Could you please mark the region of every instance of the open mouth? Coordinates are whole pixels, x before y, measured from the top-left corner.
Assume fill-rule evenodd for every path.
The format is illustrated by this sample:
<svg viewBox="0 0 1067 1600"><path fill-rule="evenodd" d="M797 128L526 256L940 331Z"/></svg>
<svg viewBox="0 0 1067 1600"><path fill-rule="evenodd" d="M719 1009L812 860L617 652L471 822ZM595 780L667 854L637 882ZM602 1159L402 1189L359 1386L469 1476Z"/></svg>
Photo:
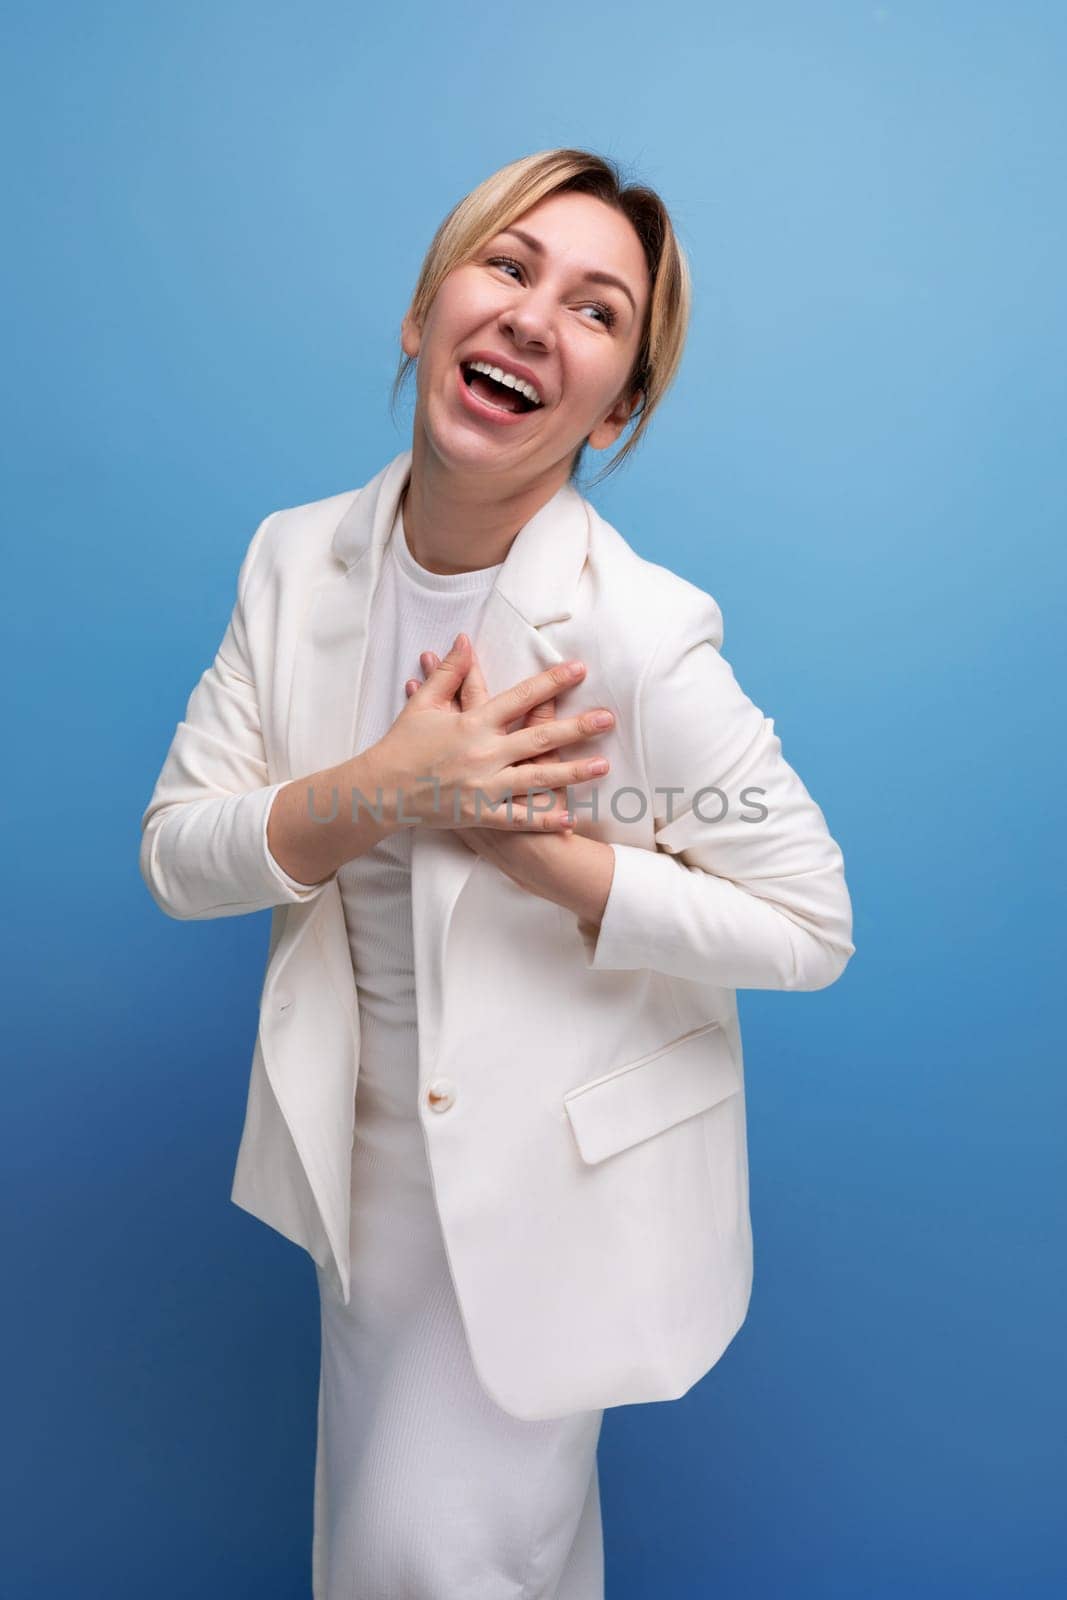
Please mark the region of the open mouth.
<svg viewBox="0 0 1067 1600"><path fill-rule="evenodd" d="M541 408L539 404L530 399L528 395L508 384L498 381L482 371L474 371L470 363L462 363L459 368L464 384L482 403L499 410L512 414L528 413Z"/></svg>

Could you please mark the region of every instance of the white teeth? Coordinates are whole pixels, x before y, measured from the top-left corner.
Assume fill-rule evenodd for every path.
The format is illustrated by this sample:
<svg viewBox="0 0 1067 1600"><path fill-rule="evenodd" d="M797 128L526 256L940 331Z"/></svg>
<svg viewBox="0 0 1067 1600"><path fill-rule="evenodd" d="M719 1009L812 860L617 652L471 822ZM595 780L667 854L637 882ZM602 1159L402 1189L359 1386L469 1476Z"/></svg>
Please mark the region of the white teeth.
<svg viewBox="0 0 1067 1600"><path fill-rule="evenodd" d="M536 406L543 404L540 395L530 384L505 370L482 361L466 362L468 370L480 372L507 386L515 389L526 397Z"/></svg>

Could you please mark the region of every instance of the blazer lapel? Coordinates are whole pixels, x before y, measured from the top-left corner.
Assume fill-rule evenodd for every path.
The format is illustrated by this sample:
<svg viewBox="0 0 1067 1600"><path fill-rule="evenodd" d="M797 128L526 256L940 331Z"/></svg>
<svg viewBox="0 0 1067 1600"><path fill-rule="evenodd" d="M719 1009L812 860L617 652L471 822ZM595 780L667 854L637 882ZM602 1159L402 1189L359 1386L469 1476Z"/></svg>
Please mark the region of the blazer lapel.
<svg viewBox="0 0 1067 1600"><path fill-rule="evenodd" d="M357 493L337 526L331 548L335 570L314 588L296 647L286 736L290 773L301 777L338 764L354 755L359 691L366 651L371 605L385 547L407 475L403 457L398 457ZM348 797L339 797L339 803L348 803Z"/></svg>
<svg viewBox="0 0 1067 1600"><path fill-rule="evenodd" d="M585 503L573 486L565 485L519 530L486 602L474 644L489 694L495 695L563 660L563 654L540 629L572 616L578 582L587 554L589 530ZM421 1083L426 1083L438 1056L443 1010L448 938L455 907L476 865L492 870L453 830L416 826L412 855L412 898Z"/></svg>
<svg viewBox="0 0 1067 1600"><path fill-rule="evenodd" d="M411 451L402 452L359 492L338 524L331 547L338 568L314 590L296 649L287 737L290 772L297 776L335 765L354 756L359 692L367 646L372 601L383 554L410 471ZM588 546L589 518L583 497L568 482L517 533L486 604L474 643L489 693L495 694L565 659L541 629L571 616ZM450 829L414 825L411 882L421 1079L431 1072L439 1044L448 935L454 908L480 858Z"/></svg>

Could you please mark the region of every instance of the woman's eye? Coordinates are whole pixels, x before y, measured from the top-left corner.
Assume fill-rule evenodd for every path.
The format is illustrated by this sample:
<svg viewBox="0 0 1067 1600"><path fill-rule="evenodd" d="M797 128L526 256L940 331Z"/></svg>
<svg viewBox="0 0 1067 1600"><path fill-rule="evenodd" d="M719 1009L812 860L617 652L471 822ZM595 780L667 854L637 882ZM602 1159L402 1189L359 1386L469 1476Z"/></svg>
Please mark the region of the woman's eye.
<svg viewBox="0 0 1067 1600"><path fill-rule="evenodd" d="M511 258L503 257L491 258L489 262L490 265L510 266L521 272L521 268L518 263Z"/></svg>
<svg viewBox="0 0 1067 1600"><path fill-rule="evenodd" d="M593 302L586 308L595 310L600 313L604 326L609 328L614 325L617 315L613 308L600 302ZM488 264L503 267L501 268L512 267L521 275L523 269L519 263L510 257L494 257L488 259Z"/></svg>

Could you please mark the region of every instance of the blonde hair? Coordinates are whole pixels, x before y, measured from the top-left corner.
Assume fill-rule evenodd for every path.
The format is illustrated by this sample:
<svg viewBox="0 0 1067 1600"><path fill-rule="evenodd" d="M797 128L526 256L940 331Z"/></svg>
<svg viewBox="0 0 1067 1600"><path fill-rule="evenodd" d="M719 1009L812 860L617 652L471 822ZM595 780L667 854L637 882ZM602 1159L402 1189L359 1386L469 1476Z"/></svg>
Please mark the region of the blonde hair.
<svg viewBox="0 0 1067 1600"><path fill-rule="evenodd" d="M663 200L648 186L624 183L615 162L584 149L556 148L527 156L499 168L456 204L439 225L422 264L409 311L421 326L444 279L455 267L470 259L488 240L546 197L569 190L590 194L619 210L629 219L642 243L650 275L651 291L642 338L625 390L631 396L640 389L642 397L629 419L637 422L630 436L600 476L607 476L637 447L680 366L688 325L691 302L691 279L688 263ZM393 407L415 358L403 356L391 390ZM570 478L575 480L587 445L583 442L572 460Z"/></svg>

